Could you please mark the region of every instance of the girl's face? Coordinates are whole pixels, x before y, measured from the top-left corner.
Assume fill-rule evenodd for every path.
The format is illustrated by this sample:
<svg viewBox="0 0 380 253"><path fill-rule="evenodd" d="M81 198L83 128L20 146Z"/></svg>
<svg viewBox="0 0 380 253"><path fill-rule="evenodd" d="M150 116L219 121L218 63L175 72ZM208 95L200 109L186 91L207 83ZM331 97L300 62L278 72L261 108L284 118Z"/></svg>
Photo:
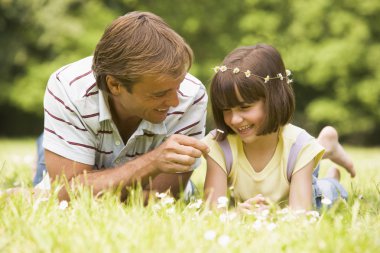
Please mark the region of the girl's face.
<svg viewBox="0 0 380 253"><path fill-rule="evenodd" d="M235 133L239 135L244 143L250 143L254 141L257 137L257 133L261 126L265 118L264 100L259 100L252 103L245 103L242 98L238 91L236 90L237 97L241 103L240 105L232 108L227 108L223 110L224 121Z"/></svg>

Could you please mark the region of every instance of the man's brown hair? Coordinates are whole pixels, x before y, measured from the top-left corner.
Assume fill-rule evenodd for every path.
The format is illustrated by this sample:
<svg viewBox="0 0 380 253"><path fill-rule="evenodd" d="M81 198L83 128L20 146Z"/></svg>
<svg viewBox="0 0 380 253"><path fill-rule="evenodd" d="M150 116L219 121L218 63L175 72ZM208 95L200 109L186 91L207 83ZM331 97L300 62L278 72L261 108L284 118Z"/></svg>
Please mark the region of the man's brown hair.
<svg viewBox="0 0 380 253"><path fill-rule="evenodd" d="M126 87L129 92L132 92L132 86L144 76L158 76L166 75L176 79L184 75L188 71L191 66L193 58L193 53L191 49L181 36L172 29L159 17L152 13L135 11L115 19L106 30L97 45L94 53L93 64L92 68L94 72L98 86L101 90L108 91L106 83L106 76L109 75L115 78Z"/></svg>

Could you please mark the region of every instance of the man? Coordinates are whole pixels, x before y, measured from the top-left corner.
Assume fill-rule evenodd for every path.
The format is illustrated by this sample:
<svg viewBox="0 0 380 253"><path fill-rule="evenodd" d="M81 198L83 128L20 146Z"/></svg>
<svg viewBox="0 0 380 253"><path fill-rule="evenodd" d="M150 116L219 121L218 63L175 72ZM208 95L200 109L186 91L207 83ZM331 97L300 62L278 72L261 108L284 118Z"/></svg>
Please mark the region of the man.
<svg viewBox="0 0 380 253"><path fill-rule="evenodd" d="M63 174L70 183L91 186L94 196L107 189L124 188L140 183L147 192L152 190L161 192L169 189L176 197L187 183L202 154L208 153L208 147L199 140L205 135L207 96L204 86L199 80L187 73L192 63L192 50L181 37L168 26L160 17L148 12L132 12L124 16L117 18L105 31L95 50L93 57L88 57L63 67L51 75L46 90L44 101L45 117L43 143L46 167L51 180L59 180ZM59 195L60 199L70 199L64 186ZM40 173L44 166L38 167Z"/></svg>

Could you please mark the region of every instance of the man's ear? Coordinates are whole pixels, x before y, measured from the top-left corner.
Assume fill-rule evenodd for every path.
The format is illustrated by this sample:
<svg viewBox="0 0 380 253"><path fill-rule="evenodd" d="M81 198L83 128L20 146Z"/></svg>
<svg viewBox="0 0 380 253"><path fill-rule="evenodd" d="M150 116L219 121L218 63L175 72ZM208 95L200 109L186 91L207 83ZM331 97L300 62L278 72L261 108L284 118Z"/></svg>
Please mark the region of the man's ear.
<svg viewBox="0 0 380 253"><path fill-rule="evenodd" d="M119 95L121 93L121 89L122 87L119 81L112 76L108 75L106 77L106 81L108 89L112 95Z"/></svg>

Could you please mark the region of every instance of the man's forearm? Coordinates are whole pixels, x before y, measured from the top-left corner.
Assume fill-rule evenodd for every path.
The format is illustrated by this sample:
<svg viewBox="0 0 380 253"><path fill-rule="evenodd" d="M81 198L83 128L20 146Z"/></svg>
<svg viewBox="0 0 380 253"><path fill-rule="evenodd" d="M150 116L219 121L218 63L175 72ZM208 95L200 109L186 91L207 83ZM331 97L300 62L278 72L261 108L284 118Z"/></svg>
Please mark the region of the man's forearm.
<svg viewBox="0 0 380 253"><path fill-rule="evenodd" d="M46 156L47 166L49 173L53 178L63 174L66 175L72 186L79 185L77 186L86 185L92 187L93 194L97 195L103 191L109 189L115 189L119 187L123 189L136 183L140 183L143 188L151 179L153 179L160 173L166 173L165 179L165 183L156 185L166 186L161 189L172 188L176 193L181 188L178 175L189 172L192 168L197 159L209 152L207 145L194 138L183 135L176 134L171 136L157 148L119 167L106 169L99 171L93 170L91 166L84 164L75 165L73 161L59 156L53 153L46 152ZM68 199L67 193L63 188L61 198ZM182 177L183 182L187 182L188 178Z"/></svg>
<svg viewBox="0 0 380 253"><path fill-rule="evenodd" d="M82 173L75 176L69 180L70 187L76 188L78 186L90 186L94 195L97 195L106 190L115 189L119 187L123 189L138 183L143 187L148 184L150 180L151 180L159 174L159 170L154 166L154 156L150 152L142 156L126 163L119 167L113 168L109 168L102 170L97 170L85 171ZM65 186L59 193L59 198L62 199L69 200L69 195Z"/></svg>

